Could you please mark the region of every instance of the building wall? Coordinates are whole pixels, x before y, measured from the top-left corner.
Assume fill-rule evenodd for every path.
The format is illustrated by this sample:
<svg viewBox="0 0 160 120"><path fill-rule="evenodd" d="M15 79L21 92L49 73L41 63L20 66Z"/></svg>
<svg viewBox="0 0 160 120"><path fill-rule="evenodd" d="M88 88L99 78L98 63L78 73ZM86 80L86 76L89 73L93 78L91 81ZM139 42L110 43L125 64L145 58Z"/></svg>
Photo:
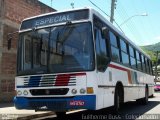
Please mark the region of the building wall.
<svg viewBox="0 0 160 120"><path fill-rule="evenodd" d="M14 78L16 74L16 64L17 46L18 34L14 34L13 36L11 48L9 51L7 45L8 44L7 40L8 36L8 33L11 33L17 31L19 28L21 21L25 18L41 14L55 11L55 9L53 9L40 2L37 0L0 0L0 102L4 102L4 101L8 102L13 100L13 96L15 95L15 80Z"/></svg>

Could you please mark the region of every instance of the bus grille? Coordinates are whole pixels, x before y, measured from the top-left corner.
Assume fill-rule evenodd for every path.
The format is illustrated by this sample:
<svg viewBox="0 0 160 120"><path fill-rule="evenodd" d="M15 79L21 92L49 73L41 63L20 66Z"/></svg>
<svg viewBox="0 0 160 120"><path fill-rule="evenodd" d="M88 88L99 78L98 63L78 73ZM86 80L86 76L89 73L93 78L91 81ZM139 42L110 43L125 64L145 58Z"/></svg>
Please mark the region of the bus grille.
<svg viewBox="0 0 160 120"><path fill-rule="evenodd" d="M76 76L74 76L67 74L63 74L59 75L53 75L37 76L30 76L29 78L25 78L24 81L24 86L27 87L42 87L57 86L75 86L76 84Z"/></svg>
<svg viewBox="0 0 160 120"><path fill-rule="evenodd" d="M66 95L68 93L69 89L70 88L57 88L53 89L32 89L31 88L30 93L35 96L40 95Z"/></svg>
<svg viewBox="0 0 160 120"><path fill-rule="evenodd" d="M29 103L32 108L36 110L60 110L60 111L65 109L67 105L67 102L65 101L53 101L55 102L51 101L30 101Z"/></svg>

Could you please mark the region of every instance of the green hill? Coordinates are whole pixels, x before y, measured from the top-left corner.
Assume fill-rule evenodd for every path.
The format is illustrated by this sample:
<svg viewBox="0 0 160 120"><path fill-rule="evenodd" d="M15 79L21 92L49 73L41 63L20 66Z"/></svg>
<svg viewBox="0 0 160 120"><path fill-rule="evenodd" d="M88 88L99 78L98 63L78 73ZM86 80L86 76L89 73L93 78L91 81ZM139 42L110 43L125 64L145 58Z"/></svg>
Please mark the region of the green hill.
<svg viewBox="0 0 160 120"><path fill-rule="evenodd" d="M150 45L142 46L141 47L142 49L150 51L160 51L160 42L158 43Z"/></svg>
<svg viewBox="0 0 160 120"><path fill-rule="evenodd" d="M159 51L158 65L157 63L158 67L157 66L158 70L158 74L160 77L160 66L159 68L160 64L160 42L152 45L140 46L142 50L146 52L151 58L152 59L153 67L154 75L155 73L155 67L157 60L157 51Z"/></svg>
<svg viewBox="0 0 160 120"><path fill-rule="evenodd" d="M160 41L159 43L153 44L152 45L140 46L143 51L145 51L151 58L153 62L154 60L154 64L156 60L157 55L156 57L156 51L159 51L160 51ZM160 53L160 52L159 52L159 53Z"/></svg>

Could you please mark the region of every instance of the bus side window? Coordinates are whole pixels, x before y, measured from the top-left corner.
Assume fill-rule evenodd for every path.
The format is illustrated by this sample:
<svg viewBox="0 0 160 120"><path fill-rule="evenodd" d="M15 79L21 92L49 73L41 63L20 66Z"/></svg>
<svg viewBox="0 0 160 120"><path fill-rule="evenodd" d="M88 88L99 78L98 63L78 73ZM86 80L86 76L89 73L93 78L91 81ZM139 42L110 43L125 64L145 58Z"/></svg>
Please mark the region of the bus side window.
<svg viewBox="0 0 160 120"><path fill-rule="evenodd" d="M116 62L120 62L120 54L118 44L117 38L115 34L110 31L109 32L110 41L111 49L111 54L112 60Z"/></svg>
<svg viewBox="0 0 160 120"><path fill-rule="evenodd" d="M147 63L148 71L147 71L148 73L149 75L151 70L150 67L149 59L147 59Z"/></svg>
<svg viewBox="0 0 160 120"><path fill-rule="evenodd" d="M142 65L143 71L144 73L146 69L145 66L144 56L141 54Z"/></svg>
<svg viewBox="0 0 160 120"><path fill-rule="evenodd" d="M124 65L129 66L129 57L127 47L127 43L122 39L120 39L120 46L121 50L122 62Z"/></svg>
<svg viewBox="0 0 160 120"><path fill-rule="evenodd" d="M135 49L133 47L129 45L129 50L130 60L130 64L132 68L136 69L136 64L135 53Z"/></svg>
<svg viewBox="0 0 160 120"><path fill-rule="evenodd" d="M95 38L96 42L95 40L96 45L96 49L97 61L97 69L100 71L104 71L106 68L108 63L108 59L107 55L108 51L107 53L106 42L106 40L102 38L101 30L99 28L95 28Z"/></svg>

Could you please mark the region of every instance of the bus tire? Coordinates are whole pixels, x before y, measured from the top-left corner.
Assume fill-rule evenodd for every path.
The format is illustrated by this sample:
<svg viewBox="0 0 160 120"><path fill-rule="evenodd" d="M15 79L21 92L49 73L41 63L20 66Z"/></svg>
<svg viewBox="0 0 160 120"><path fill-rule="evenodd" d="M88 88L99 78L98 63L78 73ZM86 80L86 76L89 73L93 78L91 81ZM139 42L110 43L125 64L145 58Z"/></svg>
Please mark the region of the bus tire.
<svg viewBox="0 0 160 120"><path fill-rule="evenodd" d="M145 90L145 97L144 97L140 99L138 99L136 100L138 104L145 105L149 104L148 103L148 96L149 98L148 91L148 87L146 85Z"/></svg>
<svg viewBox="0 0 160 120"><path fill-rule="evenodd" d="M149 95L148 92L148 87L145 87L145 97L141 99L141 101L143 105L147 105L148 103L148 99Z"/></svg>
<svg viewBox="0 0 160 120"><path fill-rule="evenodd" d="M123 86L120 84L119 83L116 87L114 97L114 102L113 111L115 114L119 113L120 108L122 105L124 101L123 97L124 99L123 95L124 96L123 90Z"/></svg>
<svg viewBox="0 0 160 120"><path fill-rule="evenodd" d="M120 112L119 111L120 103L120 96L118 90L118 89L115 90L114 101L113 112L116 113Z"/></svg>

